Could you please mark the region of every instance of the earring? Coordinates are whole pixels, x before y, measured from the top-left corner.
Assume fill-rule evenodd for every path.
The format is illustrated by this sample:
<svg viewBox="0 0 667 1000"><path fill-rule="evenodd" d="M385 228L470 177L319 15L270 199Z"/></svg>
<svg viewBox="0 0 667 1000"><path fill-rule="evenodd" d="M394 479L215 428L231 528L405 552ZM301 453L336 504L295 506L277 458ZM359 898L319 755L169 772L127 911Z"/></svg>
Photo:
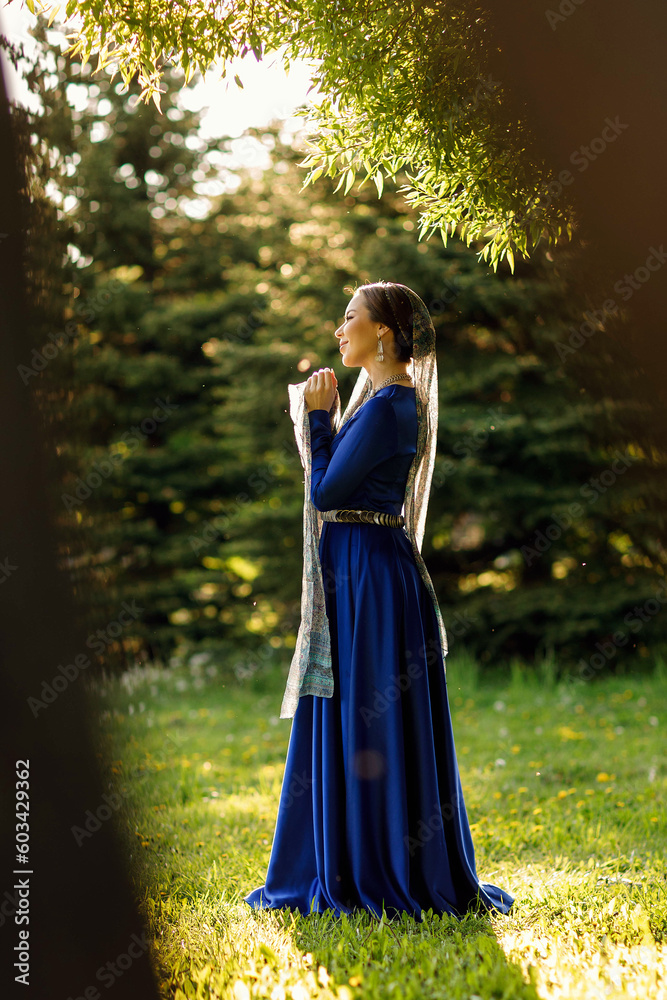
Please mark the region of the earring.
<svg viewBox="0 0 667 1000"><path fill-rule="evenodd" d="M378 332L378 345L377 352L375 358L376 361L380 362L384 361L383 343L380 335Z"/></svg>

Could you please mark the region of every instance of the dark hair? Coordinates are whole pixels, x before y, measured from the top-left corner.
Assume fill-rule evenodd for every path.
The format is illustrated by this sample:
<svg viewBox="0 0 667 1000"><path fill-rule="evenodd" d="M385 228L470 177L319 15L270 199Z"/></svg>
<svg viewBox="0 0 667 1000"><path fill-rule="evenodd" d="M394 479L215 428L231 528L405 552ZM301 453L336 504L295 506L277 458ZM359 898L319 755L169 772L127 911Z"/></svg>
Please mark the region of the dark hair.
<svg viewBox="0 0 667 1000"><path fill-rule="evenodd" d="M354 292L363 292L371 320L382 323L391 328L394 333L396 348L396 361L405 362L412 358L413 344L412 330L413 326L413 311L410 298L400 285L390 282L376 282L359 286Z"/></svg>

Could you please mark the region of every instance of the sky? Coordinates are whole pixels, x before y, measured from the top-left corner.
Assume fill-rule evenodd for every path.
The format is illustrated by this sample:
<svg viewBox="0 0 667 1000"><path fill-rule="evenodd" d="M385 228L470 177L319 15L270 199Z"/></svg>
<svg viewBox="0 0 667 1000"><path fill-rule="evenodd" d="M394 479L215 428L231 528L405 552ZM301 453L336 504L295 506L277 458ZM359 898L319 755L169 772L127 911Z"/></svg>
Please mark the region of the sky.
<svg viewBox="0 0 667 1000"><path fill-rule="evenodd" d="M201 135L206 138L225 136L238 137L240 141L234 144L235 161L239 165L255 165L263 167L269 163L266 147L242 137L249 127L262 127L275 118L284 120L284 133L295 133L303 126L301 120L293 117L294 109L304 102L311 79L310 66L304 60L294 61L287 75L274 54L258 63L251 55L234 63L225 83L219 80L220 73L213 68L207 72L203 82L183 89L180 100L189 111L207 109L202 118ZM29 49L33 43L26 29L36 20L20 0L0 6L0 32ZM2 65L11 100L35 107L27 87L3 56ZM232 81L237 72L244 85L242 90ZM76 97L73 93L71 103L76 107ZM67 32L71 31L72 22L68 21Z"/></svg>

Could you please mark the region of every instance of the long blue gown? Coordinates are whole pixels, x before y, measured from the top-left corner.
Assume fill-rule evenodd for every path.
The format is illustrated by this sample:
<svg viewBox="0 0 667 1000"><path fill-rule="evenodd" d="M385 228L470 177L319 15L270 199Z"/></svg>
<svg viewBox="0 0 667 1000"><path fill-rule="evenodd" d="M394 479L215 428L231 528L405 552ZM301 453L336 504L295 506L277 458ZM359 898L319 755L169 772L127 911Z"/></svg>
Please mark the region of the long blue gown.
<svg viewBox="0 0 667 1000"><path fill-rule="evenodd" d="M455 750L438 626L433 604L420 575L405 529L372 524L323 522L319 548L330 631L334 688L333 697L302 696L293 719L266 884L244 897L252 908L292 908L302 913L364 909L391 917L405 910L420 920L422 909L459 916L478 905L508 913L514 897L494 885L479 883ZM309 411L312 460L311 498L318 511L348 506L401 514L409 467L416 451L417 417L414 387L389 384L360 406L336 435L332 435L326 409Z"/></svg>

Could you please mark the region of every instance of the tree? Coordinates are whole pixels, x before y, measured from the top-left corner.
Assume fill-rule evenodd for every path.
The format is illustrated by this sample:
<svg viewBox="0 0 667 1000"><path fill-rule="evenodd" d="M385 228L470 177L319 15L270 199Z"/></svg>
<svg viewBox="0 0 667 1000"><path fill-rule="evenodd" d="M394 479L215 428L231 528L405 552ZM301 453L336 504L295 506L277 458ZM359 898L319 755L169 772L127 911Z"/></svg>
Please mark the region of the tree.
<svg viewBox="0 0 667 1000"><path fill-rule="evenodd" d="M528 255L540 242L548 246L573 235L574 215L565 193L555 197L550 169L537 153L526 125L508 111L505 90L490 72L487 16L474 0L415 0L395 5L382 0L258 0L231 4L222 14L218 4L205 0L179 5L137 0L129 7L121 0L91 3L68 0L66 12L80 18L71 54L98 55L98 69L115 63L127 85L136 75L143 98L160 104L165 67L169 64L182 68L185 82L220 59L226 75L232 59L252 52L257 59L277 49L286 68L296 57L313 60L313 83L324 99L305 111L312 133L309 152L302 165L309 168L306 184L324 175L338 178L346 194L359 174L362 184L373 180L380 195L385 180L402 176L406 200L419 211L420 236L440 232L444 242L455 232L470 245L482 243L480 254L495 268L505 258L513 269L515 254ZM43 0L41 10L54 10L54 3Z"/></svg>
<svg viewBox="0 0 667 1000"><path fill-rule="evenodd" d="M107 634L105 624L116 621L123 601L140 610L124 627L120 646L136 655L142 650L158 660L174 646L163 637L175 629L171 619L209 573L189 544L190 531L182 496L195 507L226 492L226 472L219 460L219 430L214 425L215 391L224 375L214 371L202 347L220 314L193 297L185 310L177 295L196 289L201 293L220 278L221 236L212 249L205 239L195 241L186 259L178 249L196 233L197 223L184 212L202 207L198 191L214 170L220 188L219 167L201 161L207 145L197 140L198 118L169 103L162 118L154 107L118 93L124 86L90 79L90 68L65 59L41 23L35 32L40 48L28 77L32 92L41 97L42 112L15 111L23 133L50 166L48 180L65 236L50 245L52 268L48 283L60 298L61 314L52 311L48 319L58 333L59 350L28 353L20 376L30 391L49 400L59 461L60 491L56 501L63 530L86 545L67 552L68 567L86 580L91 615L102 628L102 646L115 646L118 635ZM74 90L80 101L78 111L69 104ZM50 349L45 329L39 335Z"/></svg>
<svg viewBox="0 0 667 1000"><path fill-rule="evenodd" d="M301 562L302 475L287 409L287 383L301 381L314 365L340 366L334 332L350 285L381 278L402 280L418 290L435 318L440 378L439 443L424 551L453 644L464 640L489 667L516 655L530 659L553 649L563 664L610 647L610 667L661 638L660 615L639 619L632 609L648 605L662 580L667 531L663 515L665 457L651 453L650 407L633 404L633 373L625 362L622 379L608 377L621 367L612 342L574 332L565 261L518 262L516 275L493 274L456 238L447 246L414 241L418 218L390 182L379 200L370 186L340 196L326 177L317 190L300 186L299 151L281 143L278 126L252 134L272 153L270 171L241 174L239 189L211 195L211 207L192 218L186 210L216 178L206 170L227 147L197 149L197 117L183 115L174 99L180 80L166 76L165 115L124 95L122 83L99 85L75 63L59 66L60 81L48 94L49 115L34 124L53 148L63 190L72 194L70 240L78 255L73 282L86 303L115 282L112 295L71 345L76 384L73 405L82 434L68 446L67 516L78 516L94 535L87 561L111 608L133 598L146 612L122 637L129 651L165 659L174 652L204 651L232 667L231 654L245 647L246 666L264 656L288 658L298 627ZM158 394L176 405L169 418L140 432ZM74 114L61 101L71 79L89 96ZM340 370L341 398L345 401L358 373ZM590 367L596 373L595 392L587 392L578 377ZM612 637L622 629L632 632L622 647ZM625 620L640 621L638 634ZM141 435L123 439L137 425Z"/></svg>
<svg viewBox="0 0 667 1000"><path fill-rule="evenodd" d="M43 455L51 463L46 482L52 491L50 502L58 528L59 566L69 576L75 601L72 609L86 622L89 632L92 625L88 600L92 586L87 553L89 542L77 524L62 518L62 509L58 487L67 466L63 443L77 435L70 407L76 381L69 346L76 336L81 312L71 295L74 265L68 254L68 246L73 235L73 223L54 196L72 148L65 129L52 130L52 120L45 128L46 116L37 116L19 104L9 104L9 112L21 183L19 193L22 215L25 221L23 271L26 281L28 322L23 356L15 375L25 393L30 393L41 420L42 432L47 439ZM0 36L0 44L16 69L22 66L27 84L33 93L43 93L43 82L52 71L64 70L67 61L54 50L41 66L38 58L28 59L23 46L12 45L4 36ZM40 124L35 132L36 119ZM83 630L84 621L78 623Z"/></svg>

